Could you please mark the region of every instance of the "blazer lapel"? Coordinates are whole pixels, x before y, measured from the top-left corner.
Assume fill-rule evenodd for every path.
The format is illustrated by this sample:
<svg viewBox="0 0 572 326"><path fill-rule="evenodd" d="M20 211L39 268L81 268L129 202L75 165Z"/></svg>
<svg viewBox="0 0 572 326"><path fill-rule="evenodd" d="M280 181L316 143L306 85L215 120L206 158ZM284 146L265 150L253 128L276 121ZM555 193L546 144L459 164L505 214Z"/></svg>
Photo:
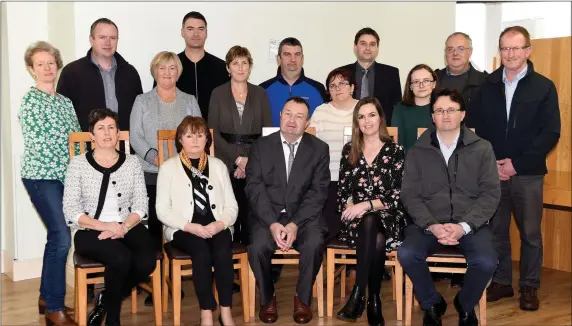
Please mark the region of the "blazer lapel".
<svg viewBox="0 0 572 326"><path fill-rule="evenodd" d="M312 151L309 147L307 139L308 136L304 133L301 139L297 149L288 180L287 186L286 197L287 199L297 180L296 175L296 171L300 172L304 170L304 165L308 162L311 156Z"/></svg>
<svg viewBox="0 0 572 326"><path fill-rule="evenodd" d="M226 104L230 110L234 127L234 131L235 130L239 129L241 125L237 107L232 93L231 84L232 83L228 82L227 93Z"/></svg>
<svg viewBox="0 0 572 326"><path fill-rule="evenodd" d="M243 125L242 123L243 128L242 128L245 133L250 133L251 127L254 119L253 114L254 114L252 106L253 106L253 100L256 100L252 97L254 96L253 85L249 83L247 83L247 95L245 101L243 114L242 119Z"/></svg>
<svg viewBox="0 0 572 326"><path fill-rule="evenodd" d="M281 142L280 131L277 132L272 135L275 139L273 148L271 150L274 163L275 170L280 180L281 185L282 185L284 190L286 190L287 186L286 167L285 163L283 145Z"/></svg>

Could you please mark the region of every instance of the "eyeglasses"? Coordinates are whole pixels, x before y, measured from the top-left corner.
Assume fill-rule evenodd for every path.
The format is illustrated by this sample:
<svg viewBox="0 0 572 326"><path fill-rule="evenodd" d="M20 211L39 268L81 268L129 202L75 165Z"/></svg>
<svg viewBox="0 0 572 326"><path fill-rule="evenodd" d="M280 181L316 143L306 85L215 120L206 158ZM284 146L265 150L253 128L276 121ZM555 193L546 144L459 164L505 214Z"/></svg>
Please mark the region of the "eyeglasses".
<svg viewBox="0 0 572 326"><path fill-rule="evenodd" d="M442 114L446 113L450 115L456 112L460 111L460 109L454 109L450 108L446 110L440 109L434 110L433 113L435 115L444 115Z"/></svg>
<svg viewBox="0 0 572 326"><path fill-rule="evenodd" d="M447 53L454 53L455 51L462 54L465 50L470 49L463 46L460 46L456 47L448 47L445 49Z"/></svg>
<svg viewBox="0 0 572 326"><path fill-rule="evenodd" d="M329 89L334 90L342 89L343 88L350 85L349 84L348 82L340 82L339 84L335 84L333 83L329 85Z"/></svg>
<svg viewBox="0 0 572 326"><path fill-rule="evenodd" d="M529 46L517 46L513 47L502 47L498 49L503 53L509 53L511 50L515 52L520 52L527 48L531 47Z"/></svg>
<svg viewBox="0 0 572 326"><path fill-rule="evenodd" d="M434 80L433 80L426 79L421 81L417 80L411 82L411 86L417 88L421 86L421 85L426 86L432 85L430 84L434 82Z"/></svg>

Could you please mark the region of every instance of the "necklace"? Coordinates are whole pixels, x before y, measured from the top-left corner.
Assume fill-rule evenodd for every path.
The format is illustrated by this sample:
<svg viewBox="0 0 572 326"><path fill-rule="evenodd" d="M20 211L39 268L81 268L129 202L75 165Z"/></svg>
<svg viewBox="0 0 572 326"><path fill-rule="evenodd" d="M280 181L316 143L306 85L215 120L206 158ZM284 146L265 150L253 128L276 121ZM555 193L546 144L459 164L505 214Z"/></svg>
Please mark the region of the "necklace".
<svg viewBox="0 0 572 326"><path fill-rule="evenodd" d="M96 156L96 151L94 151L93 154L94 159L103 166L107 166L111 165L115 163L119 156L120 155L116 152L115 151L115 156L110 159L104 159L100 157Z"/></svg>
<svg viewBox="0 0 572 326"><path fill-rule="evenodd" d="M203 172L206 166L207 162L207 157L206 152L203 151L199 160L199 163L197 168L195 168L190 160L184 151L181 151L179 155L184 165L190 170L196 169L201 173Z"/></svg>

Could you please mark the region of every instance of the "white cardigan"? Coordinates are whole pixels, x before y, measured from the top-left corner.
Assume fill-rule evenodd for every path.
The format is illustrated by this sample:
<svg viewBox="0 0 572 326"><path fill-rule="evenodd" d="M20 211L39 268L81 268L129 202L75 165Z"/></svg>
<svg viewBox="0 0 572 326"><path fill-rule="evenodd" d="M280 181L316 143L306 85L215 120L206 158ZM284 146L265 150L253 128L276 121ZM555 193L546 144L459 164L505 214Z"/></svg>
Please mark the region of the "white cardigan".
<svg viewBox="0 0 572 326"><path fill-rule="evenodd" d="M156 213L158 218L164 225L164 233L167 241L171 241L175 232L183 229L188 222L192 222L194 211L194 203L192 183L185 171L178 155L169 159L162 164L159 170L157 182ZM208 156L209 172L207 190L211 206L211 210L215 219L224 223L225 229L231 227L236 221L238 213L238 205L235 198L228 170L225 164L220 160L212 156Z"/></svg>

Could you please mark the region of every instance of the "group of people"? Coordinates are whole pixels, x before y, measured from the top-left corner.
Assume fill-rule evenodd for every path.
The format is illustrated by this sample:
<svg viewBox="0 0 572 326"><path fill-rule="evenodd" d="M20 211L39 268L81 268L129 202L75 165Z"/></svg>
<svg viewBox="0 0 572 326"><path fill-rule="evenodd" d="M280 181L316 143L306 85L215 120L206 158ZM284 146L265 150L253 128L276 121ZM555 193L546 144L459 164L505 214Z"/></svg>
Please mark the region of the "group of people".
<svg viewBox="0 0 572 326"><path fill-rule="evenodd" d="M486 287L489 302L513 296L509 233L511 211L521 232L520 308L537 310L543 247L540 227L545 159L560 137L560 119L557 94L553 82L536 72L529 58L532 51L528 32L518 25L505 29L498 39L502 65L490 75L473 68L469 61L473 47L469 35L453 32L445 41L446 68L435 71L423 63L410 69L402 95L398 68L376 62L380 38L372 28L362 28L353 39L357 62L332 70L324 85L304 75L302 43L290 36L279 43L277 76L257 86L247 82L254 62L248 48L233 46L223 61L204 50L208 26L204 15L192 11L183 17L181 34L187 44L183 53L159 52L149 66L155 83L151 91L143 93L138 71L117 53L118 29L115 23L103 17L91 24L89 53L64 67L58 50L43 40L27 48L25 64L36 83L24 97L19 116L25 143L21 177L30 198L48 230L38 306L48 325L76 325L64 304L66 259L71 242L70 227L74 229L75 251L105 265L105 290L100 292L88 317L88 325L119 325L121 302L139 282L145 281L156 266L156 252L162 248L162 237L193 258L193 280L201 312L201 325L213 325L217 305L212 292L213 277L219 294L220 325L235 325L231 314L233 286L232 242L245 244L260 293L260 321L273 324L278 318L274 284L277 278L270 261L276 250L296 249L300 253L299 276L294 297L293 319L300 324L312 320L312 287L323 260L323 253L328 240L336 237L356 249L355 285L337 318L355 322L366 309L369 325L384 325L380 294L386 252L397 250L398 259L413 282L415 294L424 312L423 325L440 325L447 304L436 290L425 259L444 246L458 246L467 259L465 282L454 301L461 325L478 325L474 307ZM175 129L177 154L159 165L157 130ZM89 151L70 160L68 134L80 131L90 132ZM130 131L131 155L116 149L120 130ZM262 138L263 127L279 127L279 131ZM387 126L398 127L398 142L389 135ZM344 142L345 127L351 127L351 141ZM428 128L418 139L418 128ZM315 136L304 131L315 127ZM63 68L56 87L56 75Z"/></svg>

